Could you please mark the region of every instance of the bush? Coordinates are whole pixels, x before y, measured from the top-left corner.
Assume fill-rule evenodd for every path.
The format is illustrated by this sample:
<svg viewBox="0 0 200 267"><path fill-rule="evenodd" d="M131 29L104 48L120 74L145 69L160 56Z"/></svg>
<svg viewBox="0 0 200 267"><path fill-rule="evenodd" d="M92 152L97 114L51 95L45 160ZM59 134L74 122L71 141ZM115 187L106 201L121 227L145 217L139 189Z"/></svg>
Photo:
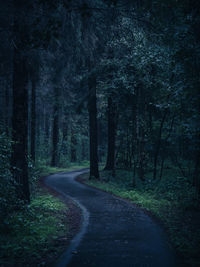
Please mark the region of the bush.
<svg viewBox="0 0 200 267"><path fill-rule="evenodd" d="M0 208L0 215L2 219L3 217L3 224L6 224L6 219L7 215L17 207L21 205L20 204L16 197L16 189L15 191L16 185L16 181L14 180L10 171L10 166L11 146L11 142L10 138L7 137L5 133L1 133L3 134L0 134Z"/></svg>

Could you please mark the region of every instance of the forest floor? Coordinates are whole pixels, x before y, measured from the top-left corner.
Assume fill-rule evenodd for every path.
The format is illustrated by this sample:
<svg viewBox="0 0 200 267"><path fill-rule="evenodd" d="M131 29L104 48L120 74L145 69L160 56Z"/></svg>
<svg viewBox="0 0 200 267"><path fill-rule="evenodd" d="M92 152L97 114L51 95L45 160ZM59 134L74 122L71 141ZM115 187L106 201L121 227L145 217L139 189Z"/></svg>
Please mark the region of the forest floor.
<svg viewBox="0 0 200 267"><path fill-rule="evenodd" d="M56 168L40 166L39 171L39 176L47 176L50 174L59 173L50 176L57 184L59 193L43 187L44 186L37 186L35 193L32 197L31 205L24 209L12 214L8 219L6 228L0 224L0 266L51 266L60 255L65 251L61 260L66 262L66 254L68 259L73 255L73 260L70 266L85 266L81 263L86 260L86 266L92 266L93 259L90 258L90 254L97 255L99 247L98 242L104 240L112 247L111 240L115 242L115 247L124 242L128 242L123 251L129 251L129 248L134 246L130 240L124 236L117 235L128 226L123 226L124 222L134 223L127 228L132 230L135 226L135 220L141 220L139 224L150 217L150 224L161 226L161 233L164 226L172 247L174 247L177 253L178 262L176 266L187 266L195 267L199 266L200 258L199 252L200 248L200 213L199 204L191 196L192 190L188 184L183 182L182 178L177 176L170 179L174 170L163 177L162 181L154 184L149 179L144 183L140 184L137 180L135 189L132 187L131 182L132 172L123 170L117 170L115 179L108 171L100 171L101 181L92 180L88 180L88 173L82 174L77 180L90 186L86 188L73 180L80 173L72 171L86 167L88 166L84 163L83 166L74 165L67 168ZM89 225L97 235L92 234L92 238L87 238L83 246L77 248L79 242L74 242L75 246L70 248L70 241L79 230L83 232L80 227L82 222L80 214L84 213L78 205L65 195L70 195L81 201L89 207L90 219L94 224ZM107 192L122 199L126 199L126 204L120 207L119 202L110 198L105 196L103 192L91 188L94 187ZM105 235L101 233L100 224L108 231ZM131 208L126 209L127 201L133 203ZM119 212L122 207L123 211L123 217L116 216ZM101 203L96 205L96 198L100 198ZM112 226L113 222L119 223L120 229L116 228L116 223ZM78 189L69 188L75 183ZM91 242L93 247L88 256L88 250L91 246ZM141 213L139 216L137 212L138 206ZM122 253L115 251L114 256ZM99 256L98 260L101 264L101 256ZM115 212L115 219L111 216ZM109 223L106 218L111 218ZM108 258L112 258L111 252ZM72 175L70 179L68 173ZM123 266L127 266L123 261ZM140 240L139 236L136 243ZM118 232L115 235L113 231ZM110 236L109 240L105 239ZM44 178L40 181L44 182ZM62 198L62 191L64 194Z"/></svg>
<svg viewBox="0 0 200 267"><path fill-rule="evenodd" d="M186 266L197 267L200 263L200 212L199 203L194 198L195 195L193 189L182 177L178 176L175 170L168 170L162 180L163 181L153 182L150 178L144 183L136 182L136 187L133 188L131 182L132 172L124 170L116 170L116 177L112 177L111 172L107 171L102 171L100 174L101 178L100 181L94 180L88 180L88 174L83 174L79 180L88 185L102 190L125 199L145 209L143 210L152 216L164 227L172 245L174 247L177 254L178 261L177 266Z"/></svg>
<svg viewBox="0 0 200 267"><path fill-rule="evenodd" d="M170 267L175 266L174 259L174 255L169 245L168 239L161 226L140 208L127 201L111 195L107 193L82 184L76 181L75 178L87 170L64 173L64 172L48 176L45 180L46 185L56 191L64 197L70 197L78 204L82 211L82 222L79 234L72 240L71 244L58 262L58 266L72 266L76 267L81 266L94 267L131 266L151 266L155 267L166 266Z"/></svg>
<svg viewBox="0 0 200 267"><path fill-rule="evenodd" d="M15 211L11 214L8 217L4 223L0 222L0 266L50 266L58 258L69 244L70 241L79 229L80 223L80 209L69 199L64 199L53 191L46 188L43 183L44 178L38 180L39 182L35 187L32 196L31 204L20 210ZM54 168L45 166L41 166L37 172L37 177L45 176L55 172L64 171L70 171L78 168L77 164L64 169L58 168Z"/></svg>

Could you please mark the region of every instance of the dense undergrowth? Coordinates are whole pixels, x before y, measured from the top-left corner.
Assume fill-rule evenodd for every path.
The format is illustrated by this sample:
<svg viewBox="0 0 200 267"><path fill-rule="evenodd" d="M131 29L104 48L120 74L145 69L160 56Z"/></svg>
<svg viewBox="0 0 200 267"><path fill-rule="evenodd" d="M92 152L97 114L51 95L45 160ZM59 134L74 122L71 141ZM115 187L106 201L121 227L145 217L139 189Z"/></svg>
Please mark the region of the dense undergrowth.
<svg viewBox="0 0 200 267"><path fill-rule="evenodd" d="M136 186L132 188L132 172L124 170L116 170L116 177L112 177L111 172L107 171L102 171L100 181L94 180L88 180L88 174L84 174L85 182L89 185L94 186L103 190L114 194L123 198L127 199L151 212L154 215L160 220L166 229L172 244L175 248L177 252L180 266L190 266L194 267L199 266L200 258L199 252L200 250L200 230L199 226L200 216L199 202L196 200L195 191L191 184L187 180L186 178L182 177L176 169L165 169L165 174L161 180L153 181L151 177L151 173L147 174L144 183L139 180L136 181Z"/></svg>
<svg viewBox="0 0 200 267"><path fill-rule="evenodd" d="M1 224L0 251L0 262L2 265L23 266L35 266L39 263L54 260L60 252L61 248L58 243L59 238L66 237L67 231L66 205L58 199L50 195L43 189L38 189L37 192L32 200L30 205L20 210L12 212L6 219L3 226Z"/></svg>
<svg viewBox="0 0 200 267"><path fill-rule="evenodd" d="M9 201L5 193L5 205L1 207L0 238L0 266L34 266L50 264L55 261L58 256L62 253L66 246L67 238L69 231L69 225L66 211L69 208L60 199L53 196L44 188L38 183L41 177L46 176L52 173L66 171L70 171L75 169L87 167L87 163L83 163L82 165L72 164L65 168L56 168L39 164L37 169L30 166L31 186L31 201L30 205L21 205L21 209L18 201L14 206L14 200ZM4 172L6 181L7 168L6 167ZM5 212L6 208L10 209ZM9 189L9 185L5 187ZM4 200L1 197L1 202Z"/></svg>

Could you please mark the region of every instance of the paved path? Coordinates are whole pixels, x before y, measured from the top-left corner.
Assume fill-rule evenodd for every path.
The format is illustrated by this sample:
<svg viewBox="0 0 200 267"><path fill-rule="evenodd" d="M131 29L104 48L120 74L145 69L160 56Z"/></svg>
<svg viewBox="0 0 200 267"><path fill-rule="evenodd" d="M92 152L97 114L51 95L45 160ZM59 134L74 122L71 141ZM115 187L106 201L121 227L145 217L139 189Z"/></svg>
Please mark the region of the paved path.
<svg viewBox="0 0 200 267"><path fill-rule="evenodd" d="M58 267L64 266L77 267L82 266L95 267L175 267L173 254L169 248L165 234L159 225L155 222L139 208L132 205L107 193L88 187L75 181L75 177L88 170L83 170L66 173L61 173L48 176L45 181L47 185L63 195L72 197L82 209L82 227L77 236L73 239L69 248L63 255L57 264Z"/></svg>

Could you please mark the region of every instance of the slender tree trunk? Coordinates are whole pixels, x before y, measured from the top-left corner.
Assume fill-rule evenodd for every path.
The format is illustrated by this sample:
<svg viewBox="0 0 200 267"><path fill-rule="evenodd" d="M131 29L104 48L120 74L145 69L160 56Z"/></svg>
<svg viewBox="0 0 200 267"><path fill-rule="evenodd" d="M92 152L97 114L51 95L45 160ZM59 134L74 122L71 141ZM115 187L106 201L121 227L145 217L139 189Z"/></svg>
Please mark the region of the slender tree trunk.
<svg viewBox="0 0 200 267"><path fill-rule="evenodd" d="M111 96L109 96L108 99L108 142L107 155L107 159L106 163L105 170L113 170L115 166L114 167L115 157L115 141L116 131L115 114L115 106L114 104Z"/></svg>
<svg viewBox="0 0 200 267"><path fill-rule="evenodd" d="M44 132L45 136L45 142L49 143L50 129L50 122L49 113L47 109L45 111L45 134Z"/></svg>
<svg viewBox="0 0 200 267"><path fill-rule="evenodd" d="M67 115L64 115L62 126L62 140L60 149L59 154L60 156L62 152L62 155L67 156L68 152L67 142L68 138L68 130Z"/></svg>
<svg viewBox="0 0 200 267"><path fill-rule="evenodd" d="M144 178L144 166L145 162L144 139L144 134L145 112L145 98L144 100L145 94L143 93L142 95L142 87L138 87L136 93L136 127L137 145L137 170L138 176L143 182Z"/></svg>
<svg viewBox="0 0 200 267"><path fill-rule="evenodd" d="M77 141L75 133L73 129L71 131L71 162L76 162L77 160L77 156L76 151Z"/></svg>
<svg viewBox="0 0 200 267"><path fill-rule="evenodd" d="M10 83L8 80L6 85L5 92L5 112L6 110L5 118L6 132L7 136L9 136L10 120L10 112L9 114L10 106L10 90L8 89L10 89L9 85L10 87Z"/></svg>
<svg viewBox="0 0 200 267"><path fill-rule="evenodd" d="M52 140L53 148L52 153L51 166L57 166L58 164L58 152L59 134L59 97L60 99L59 95L60 89L59 87L55 87L54 90L54 103L53 126L53 131Z"/></svg>
<svg viewBox="0 0 200 267"><path fill-rule="evenodd" d="M132 103L133 101L132 108L132 148L131 153L132 151L133 165L133 171L132 182L132 186L135 187L136 185L136 159L135 161L136 157L136 141L137 143L136 136L137 136L136 133L136 100L134 96L133 95Z"/></svg>
<svg viewBox="0 0 200 267"><path fill-rule="evenodd" d="M85 141L82 137L81 146L81 157L82 161L86 159L86 148Z"/></svg>
<svg viewBox="0 0 200 267"><path fill-rule="evenodd" d="M35 145L36 129L36 84L34 78L33 78L31 82L32 82L31 99L31 158L35 163Z"/></svg>
<svg viewBox="0 0 200 267"><path fill-rule="evenodd" d="M175 113L172 118L171 124L168 135L165 139L166 140L164 140L166 144L170 136L173 129L174 121L175 117ZM166 157L164 153L163 152L162 158L160 172L160 177L159 178L161 179L163 174L165 159Z"/></svg>
<svg viewBox="0 0 200 267"><path fill-rule="evenodd" d="M89 78L88 84L89 90L89 99L88 103L89 117L89 123L90 143L90 178L94 177L98 179L99 178L98 161L98 147L97 128L97 116L96 97L96 77L93 76L95 75L91 75Z"/></svg>
<svg viewBox="0 0 200 267"><path fill-rule="evenodd" d="M158 157L160 149L161 143L162 131L164 124L166 118L168 113L168 110L166 110L164 114L160 124L159 133L158 135L156 147L154 157L154 165L153 174L153 178L156 179L157 175L157 167Z"/></svg>

